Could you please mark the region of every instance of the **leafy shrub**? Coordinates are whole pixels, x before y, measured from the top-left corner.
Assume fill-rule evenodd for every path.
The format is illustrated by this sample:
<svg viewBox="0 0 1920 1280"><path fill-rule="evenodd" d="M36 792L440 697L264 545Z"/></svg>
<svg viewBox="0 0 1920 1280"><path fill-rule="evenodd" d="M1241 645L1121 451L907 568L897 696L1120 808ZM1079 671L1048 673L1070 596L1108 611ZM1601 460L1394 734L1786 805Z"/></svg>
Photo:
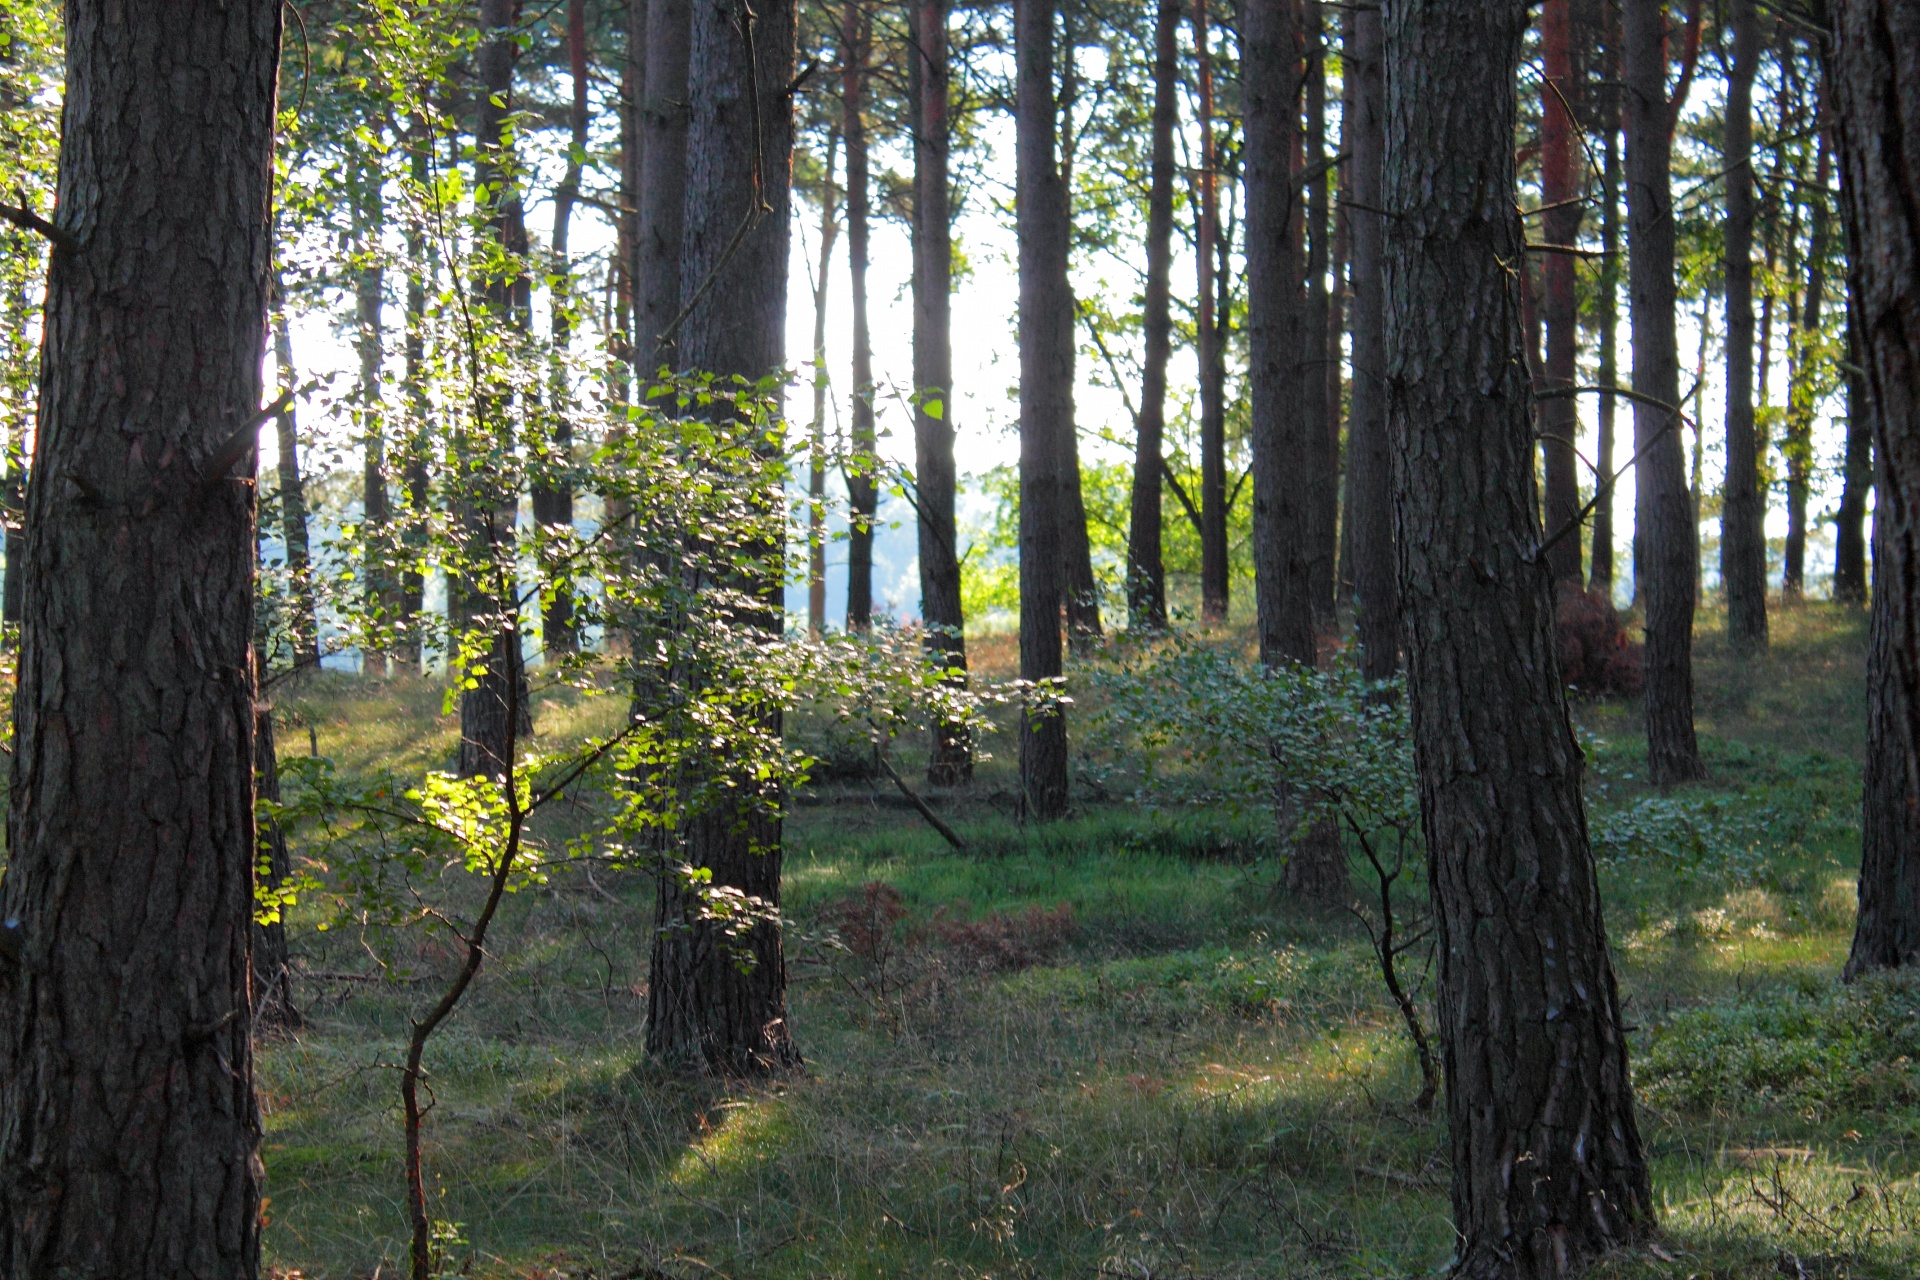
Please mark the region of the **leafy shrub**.
<svg viewBox="0 0 1920 1280"><path fill-rule="evenodd" d="M1636 696L1641 690L1643 678L1643 646L1628 636L1612 603L1602 592L1563 592L1556 608L1556 632L1563 677L1567 684L1584 693L1596 696Z"/></svg>
<svg viewBox="0 0 1920 1280"><path fill-rule="evenodd" d="M1647 860L1667 869L1747 878L1758 870L1765 850L1794 838L1795 825L1774 806L1758 804L1739 796L1653 796L1646 796L1620 809L1592 809L1589 828L1593 849L1598 859L1628 862Z"/></svg>
<svg viewBox="0 0 1920 1280"><path fill-rule="evenodd" d="M1071 906L1064 903L1050 910L1035 905L1018 911L991 913L976 921L934 920L934 931L958 965L983 972L1026 969L1054 955L1076 935L1077 927Z"/></svg>
<svg viewBox="0 0 1920 1280"><path fill-rule="evenodd" d="M1783 1107L1815 1119L1840 1111L1920 1104L1920 975L1897 972L1871 975L1846 988L1773 989L1683 1012L1654 1029L1651 1048L1639 1058L1635 1076L1645 1098L1654 1104L1697 1110L1736 1110Z"/></svg>

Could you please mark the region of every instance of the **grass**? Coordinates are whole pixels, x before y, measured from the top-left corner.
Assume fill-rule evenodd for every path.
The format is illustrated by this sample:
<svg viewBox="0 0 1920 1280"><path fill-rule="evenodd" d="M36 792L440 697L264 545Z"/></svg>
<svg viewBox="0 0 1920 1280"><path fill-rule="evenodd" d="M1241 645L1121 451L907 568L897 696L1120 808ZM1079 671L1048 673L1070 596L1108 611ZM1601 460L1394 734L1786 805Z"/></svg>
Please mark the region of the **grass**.
<svg viewBox="0 0 1920 1280"><path fill-rule="evenodd" d="M731 1089L658 1075L639 1055L653 886L634 871L565 876L514 901L472 1002L428 1052L437 1104L428 1120L428 1166L449 1269L511 1277L1400 1277L1443 1270L1450 1251L1443 1125L1410 1110L1418 1073L1353 925L1280 896L1265 831L1221 816L1165 817L1096 804L1052 829L1020 829L994 807L1011 761L1000 760L953 810L972 847L959 857L909 813L856 783L822 791L788 823L787 903L794 1025L808 1069L769 1087ZM1603 1277L1910 1276L1920 1271L1920 987L1896 978L1841 992L1835 978L1852 929L1865 630L1858 613L1815 606L1776 615L1772 656L1742 671L1702 628L1700 722L1713 781L1663 797L1645 789L1632 707L1582 706L1604 893L1625 995L1663 1232L1656 1248L1602 1262ZM307 1027L261 1048L272 1266L311 1277L390 1275L404 1256L395 1071L406 1017L427 986L306 977ZM283 752L316 745L347 768L440 763L453 741L429 684L326 677L283 699ZM295 947L311 975L363 972L359 938L296 929ZM543 729L600 713L571 703L543 708ZM429 978L447 958L416 942L413 967ZM856 926L875 912L888 924L868 946Z"/></svg>

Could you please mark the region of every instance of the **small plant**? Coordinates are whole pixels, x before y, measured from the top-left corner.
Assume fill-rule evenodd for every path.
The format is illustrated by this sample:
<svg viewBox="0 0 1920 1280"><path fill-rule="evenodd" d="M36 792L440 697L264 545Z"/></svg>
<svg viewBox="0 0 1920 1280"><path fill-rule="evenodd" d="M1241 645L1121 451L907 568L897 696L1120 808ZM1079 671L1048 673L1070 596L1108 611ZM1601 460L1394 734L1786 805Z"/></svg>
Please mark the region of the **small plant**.
<svg viewBox="0 0 1920 1280"><path fill-rule="evenodd" d="M1628 635L1612 602L1598 591L1562 592L1556 608L1556 636L1563 678L1569 686L1589 696L1636 696L1643 684L1644 647Z"/></svg>

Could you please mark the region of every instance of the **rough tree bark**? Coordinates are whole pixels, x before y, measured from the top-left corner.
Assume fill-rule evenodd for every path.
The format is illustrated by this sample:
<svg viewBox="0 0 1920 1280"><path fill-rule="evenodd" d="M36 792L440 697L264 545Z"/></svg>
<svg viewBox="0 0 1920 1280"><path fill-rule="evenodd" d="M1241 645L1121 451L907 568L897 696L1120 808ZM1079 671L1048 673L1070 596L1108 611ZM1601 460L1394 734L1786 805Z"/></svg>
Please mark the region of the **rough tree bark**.
<svg viewBox="0 0 1920 1280"><path fill-rule="evenodd" d="M967 667L955 509L957 480L954 450L951 313L952 271L947 0L916 0L911 9L915 50L910 63L914 129L913 280L914 326L913 330L916 523L922 612L930 657L962 680ZM963 726L941 724L932 729L927 776L933 786L954 786L972 779L973 760L970 740Z"/></svg>
<svg viewBox="0 0 1920 1280"><path fill-rule="evenodd" d="M695 6L688 43L689 126L687 136L682 278L686 319L678 337L679 367L758 381L783 366L793 133L791 84L796 66L795 0L722 0ZM730 944L723 929L704 917L701 900L670 870L659 875L658 924L651 952L647 1052L661 1062L731 1076L765 1075L801 1064L787 1021L784 955L779 924L758 921L742 941ZM681 856L691 867L711 869L713 887L734 889L775 909L780 903L782 855L780 821L757 804L719 802L694 816L683 829ZM760 626L779 634L782 586L777 570L768 579L744 584L766 602ZM732 951L743 943L753 960L743 970ZM742 780L741 794L753 792L751 778Z"/></svg>
<svg viewBox="0 0 1920 1280"><path fill-rule="evenodd" d="M1299 141L1297 19L1292 0L1244 0L1241 21L1247 216L1247 290L1253 484L1253 534L1259 650L1262 661L1312 664L1316 661L1311 570L1312 494L1295 471L1324 424L1304 411L1303 381L1319 376L1317 354L1306 350L1302 337L1302 266L1298 239L1293 235L1292 158Z"/></svg>
<svg viewBox="0 0 1920 1280"><path fill-rule="evenodd" d="M634 295L635 357L642 401L646 382L663 367L675 367L674 336L668 332L681 310L681 253L684 234L687 175L689 48L693 0L651 0L648 11L644 97L639 110L640 163L639 196L635 234Z"/></svg>
<svg viewBox="0 0 1920 1280"><path fill-rule="evenodd" d="M1847 982L1876 969L1902 967L1920 961L1920 828L1915 821L1914 789L1907 770L1908 747L1901 737L1897 655L1894 648L1894 600L1876 525L1876 546L1873 562L1874 586L1870 608L1867 678L1868 712L1868 748L1863 765L1862 852L1856 930L1843 977Z"/></svg>
<svg viewBox="0 0 1920 1280"><path fill-rule="evenodd" d="M1541 12L1541 40L1544 62L1541 107L1542 237L1548 245L1576 245L1582 220L1582 160L1573 105L1581 95L1573 67L1573 0L1546 0ZM1570 392L1577 380L1578 332L1577 259L1570 254L1549 252L1539 256L1543 288L1541 312L1545 341L1542 389ZM1539 416L1543 452L1545 527L1554 531L1577 519L1581 507L1576 442L1579 426L1577 406L1570 393L1541 402ZM1555 582L1579 592L1583 581L1581 540L1577 532L1559 540L1548 555Z"/></svg>
<svg viewBox="0 0 1920 1280"><path fill-rule="evenodd" d="M1645 608L1645 711L1651 778L1660 787L1705 777L1693 726L1692 635L1699 562L1698 539L1682 441L1676 325L1676 269L1670 169L1674 106L1666 89L1667 45L1665 7L1661 0L1623 0L1623 43L1627 136L1626 167L1632 313L1633 388L1641 397L1633 405L1636 466L1636 533L1644 542L1644 586L1636 586Z"/></svg>
<svg viewBox="0 0 1920 1280"><path fill-rule="evenodd" d="M1058 437L1072 422L1072 303L1067 275L1069 226L1066 195L1056 163L1053 36L1054 0L1015 0L1016 79L1016 206L1019 266L1020 426L1020 678L1035 683L1057 680L1063 672L1060 627L1063 504ZM1020 720L1020 771L1025 813L1042 820L1063 816L1070 801L1065 708L1043 695Z"/></svg>
<svg viewBox="0 0 1920 1280"><path fill-rule="evenodd" d="M869 260L869 158L863 99L872 21L862 0L845 0L842 16L841 51L842 129L846 145L847 180L846 199L852 316L852 367L850 451L845 473L849 502L847 624L849 631L869 631L872 618L872 557L878 494L871 341L868 316L867 275Z"/></svg>
<svg viewBox="0 0 1920 1280"><path fill-rule="evenodd" d="M1451 1138L1456 1277L1559 1279L1590 1258L1634 1240L1653 1224L1649 1178L1634 1115L1625 1043L1583 809L1581 766L1555 650L1552 572L1534 553L1543 533L1534 498L1532 418L1517 281L1508 264L1522 260L1524 236L1514 202L1515 76L1528 15L1524 0L1396 0L1385 15L1388 150L1384 187L1390 410L1413 735L1437 937L1438 1007Z"/></svg>
<svg viewBox="0 0 1920 1280"><path fill-rule="evenodd" d="M1381 262L1383 224L1380 199L1384 145L1384 91L1381 56L1381 20L1378 8L1358 8L1350 14L1349 42L1343 56L1344 74L1352 78L1353 117L1347 122L1348 180L1351 184L1352 268L1352 368L1347 445L1351 500L1346 518L1352 528L1354 577L1361 669L1371 679L1389 679L1399 668L1400 626L1394 544L1390 456L1385 428L1385 349Z"/></svg>
<svg viewBox="0 0 1920 1280"><path fill-rule="evenodd" d="M1213 63L1207 0L1194 0L1193 25L1197 70L1196 96L1200 154L1195 174L1197 298L1196 350L1199 374L1201 471L1202 619L1209 622L1225 622L1229 612L1230 570L1227 531L1227 486L1225 452L1225 356L1215 309L1216 242L1219 234L1217 166L1218 150L1214 124Z"/></svg>
<svg viewBox="0 0 1920 1280"><path fill-rule="evenodd" d="M1912 825L1911 799L1920 792L1920 530L1915 514L1920 512L1920 9L1902 0L1835 0L1832 87L1836 141L1841 170L1841 205L1851 249L1851 285L1881 481L1875 515L1875 613L1885 608L1885 633L1878 669L1892 686L1890 699L1883 683L1872 690L1886 721L1868 750L1901 765L1905 824ZM1911 892L1876 899L1874 917L1875 934L1891 939L1920 938L1920 894ZM1911 959L1898 945L1863 948L1857 939L1849 971L1885 963L1889 954ZM1868 898L1863 867L1862 920L1867 920ZM1902 878L1911 885L1916 878L1909 859Z"/></svg>
<svg viewBox="0 0 1920 1280"><path fill-rule="evenodd" d="M55 222L77 242L54 253L48 281L14 726L0 972L0 1273L22 1280L59 1277L252 1278L260 1269L260 1123L252 1079L249 954L253 915L253 486L233 471L256 446L269 285L271 168L281 12L279 0L135 7L71 0L65 6L66 93Z"/></svg>
<svg viewBox="0 0 1920 1280"><path fill-rule="evenodd" d="M1156 14L1153 62L1154 101L1151 128L1145 288L1142 321L1144 348L1142 386L1132 478L1128 540L1128 586L1129 626L1134 629L1164 629L1168 620L1162 538L1165 405L1171 344L1170 284L1173 217L1174 136L1179 114L1179 65L1178 32L1183 7L1180 0L1159 0Z"/></svg>
<svg viewBox="0 0 1920 1280"><path fill-rule="evenodd" d="M1726 172L1725 260L1727 333L1726 462L1720 567L1726 595L1728 644L1736 654L1749 655L1763 651L1767 645L1765 505L1760 491L1753 397L1753 357L1754 333L1752 248L1755 207L1752 169L1752 89L1760 58L1761 44L1756 0L1733 0L1730 18L1734 28L1733 61L1728 85L1722 162Z"/></svg>

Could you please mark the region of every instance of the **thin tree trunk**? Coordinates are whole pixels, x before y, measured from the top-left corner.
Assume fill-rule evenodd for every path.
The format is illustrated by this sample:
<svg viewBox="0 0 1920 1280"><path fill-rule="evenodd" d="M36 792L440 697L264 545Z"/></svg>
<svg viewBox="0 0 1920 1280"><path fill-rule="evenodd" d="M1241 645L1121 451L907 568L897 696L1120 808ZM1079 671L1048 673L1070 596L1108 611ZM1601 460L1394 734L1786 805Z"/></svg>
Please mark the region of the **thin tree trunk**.
<svg viewBox="0 0 1920 1280"><path fill-rule="evenodd" d="M1598 328L1597 370L1600 386L1609 388L1618 385L1617 352L1619 257L1620 150L1618 101L1612 90L1606 90L1606 98L1601 223L1603 257L1595 306L1595 322ZM1615 548L1614 503L1611 495L1596 506L1590 545L1589 588L1609 601L1613 598ZM1614 473L1617 396L1605 390L1597 397L1596 485Z"/></svg>
<svg viewBox="0 0 1920 1280"><path fill-rule="evenodd" d="M1215 250L1218 237L1217 143L1214 130L1213 65L1207 0L1193 0L1193 26L1197 65L1197 122L1200 138L1199 168L1193 179L1197 206L1196 248L1198 317L1196 335L1201 413L1201 466L1202 620L1209 622L1225 622L1229 612L1230 570L1227 530L1227 485L1225 459L1225 366L1215 314Z"/></svg>
<svg viewBox="0 0 1920 1280"><path fill-rule="evenodd" d="M363 451L363 517L367 539L366 558L362 568L366 607L376 616L390 604L393 592L385 568L384 529L392 520L386 481L386 445L383 403L384 332L383 327L385 274L380 242L384 211L384 196L377 169L355 182L353 214L357 262L354 270L357 326L355 344L359 367L355 412ZM361 654L364 673L383 677L388 670L387 653L376 643Z"/></svg>
<svg viewBox="0 0 1920 1280"><path fill-rule="evenodd" d="M1868 574L1865 551L1866 497L1872 482L1872 420L1866 383L1860 371L1862 357L1856 319L1849 299L1847 330L1847 370L1846 378L1848 413L1843 464L1843 491L1835 518L1836 532L1836 558L1833 585L1834 600L1856 605L1866 603Z"/></svg>
<svg viewBox="0 0 1920 1280"><path fill-rule="evenodd" d="M1102 633L1097 582L1092 569L1091 542L1084 502L1072 389L1077 348L1072 336L1075 306L1069 282L1065 304L1068 332L1064 347L1066 358L1066 415L1058 420L1057 448L1060 491L1059 534L1063 559L1062 601L1071 649L1075 654L1090 652ZM1074 112L1078 97L1077 51L1080 46L1072 25L1077 6L1067 5L1058 7L1059 89L1055 102L1059 131L1057 168L1061 193L1063 258L1070 264L1075 143Z"/></svg>
<svg viewBox="0 0 1920 1280"><path fill-rule="evenodd" d="M1783 447L1787 463L1787 536L1785 552L1785 591L1791 600L1804 595L1809 503L1814 462L1812 437L1825 285L1826 259L1829 251L1830 221L1826 192L1831 160L1824 131L1820 131L1815 181L1807 197L1810 225L1806 286L1792 364L1794 375L1790 380L1788 428Z"/></svg>
<svg viewBox="0 0 1920 1280"><path fill-rule="evenodd" d="M1070 802L1065 706L1048 696L1048 684L1063 674L1060 623L1064 509L1058 440L1072 426L1072 304L1067 275L1069 226L1066 195L1056 163L1053 34L1054 0L1015 0L1016 81L1016 205L1019 254L1020 440L1020 678L1033 684L1037 701L1020 719L1020 771L1025 813L1041 820L1063 816Z"/></svg>
<svg viewBox="0 0 1920 1280"><path fill-rule="evenodd" d="M1345 365L1347 314L1350 298L1351 222L1348 212L1350 193L1348 159L1332 166L1332 222L1329 307L1325 371L1328 445L1337 471L1334 489L1336 499L1335 616L1337 630L1338 606L1353 600L1352 531L1347 517L1351 502L1346 461L1342 456L1342 434L1346 394ZM1336 145L1337 153L1345 154L1345 120L1352 109L1352 85L1343 72L1342 95L1342 137ZM1323 35L1323 61L1329 39ZM1352 18L1343 15L1343 24Z"/></svg>
<svg viewBox="0 0 1920 1280"><path fill-rule="evenodd" d="M1734 0L1730 16L1734 29L1733 64L1728 86L1722 163L1727 172L1725 239L1726 266L1727 368L1726 472L1722 524L1721 571L1725 590L1729 646L1738 655L1762 652L1767 646L1765 512L1760 490L1753 403L1753 364L1752 245L1755 210L1751 164L1752 126L1751 94L1762 48L1755 0Z"/></svg>
<svg viewBox="0 0 1920 1280"><path fill-rule="evenodd" d="M826 418L829 383L825 349L828 293L834 245L838 237L837 192L834 179L839 137L838 130L830 130L825 165L825 179L821 202L820 245L818 267L813 293L813 399L809 438L808 581L808 634L819 639L826 628L826 546L825 511L827 468Z"/></svg>
<svg viewBox="0 0 1920 1280"><path fill-rule="evenodd" d="M1632 307L1633 388L1642 398L1633 405L1636 453L1636 533L1645 541L1645 711L1651 778L1660 787L1705 777L1693 726L1692 632L1700 552L1679 421L1675 238L1670 175L1674 106L1666 93L1667 51L1664 4L1659 0L1625 0L1623 49L1626 86L1627 146L1626 165Z"/></svg>
<svg viewBox="0 0 1920 1280"><path fill-rule="evenodd" d="M1142 322L1144 348L1142 386L1132 477L1128 545L1129 627L1138 630L1163 629L1168 621L1162 535L1165 404L1171 348L1170 284L1173 220L1174 136L1179 114L1179 65L1178 32L1183 6L1181 0L1159 0L1156 14L1153 63L1154 100L1151 131L1145 289Z"/></svg>
<svg viewBox="0 0 1920 1280"><path fill-rule="evenodd" d="M952 397L950 144L947 0L915 0L913 7L912 103L915 112L913 254L916 507L922 618L926 625L929 657L963 682L967 666L956 521L956 475ZM974 762L970 739L963 725L934 725L926 777L933 786L954 786L970 781Z"/></svg>
<svg viewBox="0 0 1920 1280"><path fill-rule="evenodd" d="M1321 0L1305 0L1303 7L1305 53L1305 123L1302 176L1307 185L1301 196L1305 213L1306 267L1302 339L1311 360L1301 383L1302 411L1308 421L1310 525L1310 594L1317 632L1330 635L1336 630L1335 590L1338 532L1339 459L1337 426L1330 433L1326 426L1330 411L1326 360L1333 318L1326 280L1330 261L1327 157L1326 152L1326 69L1324 24Z"/></svg>
<svg viewBox="0 0 1920 1280"><path fill-rule="evenodd" d="M687 182L689 59L692 0L650 0L647 21L645 96L640 109L640 184L635 236L634 296L635 354L638 376L642 387L663 367L685 368L685 363L675 357L675 335L668 333L682 307L682 248ZM730 215L736 223L741 212Z"/></svg>
<svg viewBox="0 0 1920 1280"><path fill-rule="evenodd" d="M1297 18L1289 0L1245 0L1242 22L1242 70L1246 135L1247 271L1253 503L1253 534L1260 657L1268 665L1291 661L1311 666L1316 662L1311 565L1313 497L1293 471L1325 424L1304 412L1303 382L1319 378L1318 353L1307 349L1302 338L1302 266L1298 239L1294 236L1292 159L1301 131L1293 90L1298 81Z"/></svg>
<svg viewBox="0 0 1920 1280"><path fill-rule="evenodd" d="M278 500L280 525L292 587L291 624L295 665L319 665L317 604L312 581L312 559L303 479L301 471L297 419L293 400L289 398L276 418ZM275 359L282 396L290 395L297 386L284 285L276 269L273 296L275 304L273 319Z"/></svg>
<svg viewBox="0 0 1920 1280"><path fill-rule="evenodd" d="M588 75L585 0L568 0L568 46L572 91L568 158L562 180L555 190L551 248L550 307L554 363L550 386L551 429L542 465L536 469L530 495L534 518L541 527L570 531L575 517L572 481L573 406L567 357L580 300L576 295L569 250L572 213L579 197L588 126ZM551 593L542 591L542 646L549 659L577 651L572 583L568 574L546 570L555 577Z"/></svg>
<svg viewBox="0 0 1920 1280"><path fill-rule="evenodd" d="M252 936L252 1009L255 1028L296 1028L304 1022L293 1001L291 968L284 915L277 915L270 923L255 923ZM254 756L252 764L256 797L278 804L282 798L278 777L272 704L258 683L267 670L265 653L257 645L252 653L255 688L253 703ZM291 871L286 833L275 820L267 819L257 831L258 862L256 872L270 891L280 889Z"/></svg>
<svg viewBox="0 0 1920 1280"><path fill-rule="evenodd" d="M1384 150L1384 93L1379 9L1358 8L1350 12L1349 43L1343 57L1343 73L1353 81L1353 116L1347 126L1348 173L1352 189L1352 378L1348 433L1348 464L1352 497L1346 517L1353 529L1356 622L1362 671L1372 680L1389 679L1398 670L1401 636L1395 561L1390 456L1385 428L1385 347L1381 260L1384 221L1379 212Z"/></svg>
<svg viewBox="0 0 1920 1280"><path fill-rule="evenodd" d="M1388 148L1383 207L1395 211L1385 230L1390 402L1414 746L1436 928L1439 1030L1446 1070L1456 1277L1554 1280L1643 1235L1654 1223L1648 1170L1637 1132L1623 1029L1583 810L1581 766L1555 649L1552 571L1530 552L1543 535L1535 501L1533 428L1520 301L1510 264L1522 260L1524 236L1514 203L1516 75L1528 10L1522 0L1462 6L1449 0L1396 0L1385 16Z"/></svg>
<svg viewBox="0 0 1920 1280"><path fill-rule="evenodd" d="M724 0L695 7L688 42L689 130L686 138L685 233L681 273L686 319L677 341L681 367L757 381L784 365L793 130L791 84L795 71L796 19L794 0ZM658 924L651 951L647 1052L661 1061L729 1076L765 1075L798 1066L802 1060L787 1021L784 954L779 924L760 920L739 940L706 916L704 899L668 868L658 878ZM782 834L778 815L749 800L718 800L691 817L681 832L681 856L690 867L712 871L711 883L778 909L781 894ZM764 549L773 566L764 577L738 584L761 599L766 613L749 624L780 634L782 585L777 548ZM757 787L752 778L738 779L738 794L751 796ZM752 964L738 964L733 951L744 945ZM780 732L776 712L765 727Z"/></svg>
<svg viewBox="0 0 1920 1280"><path fill-rule="evenodd" d="M407 546L416 556L425 546L424 524L430 507L431 455L430 404L427 388L426 345L428 280L432 270L425 224L417 213L410 213L406 229L407 270L405 303L404 370L408 433L402 471L402 486L409 524ZM416 674L428 655L422 618L425 596L426 576L417 563L410 563L400 577L399 621L406 637L406 652ZM430 179L431 136L425 115L415 115L408 134L410 177L423 190Z"/></svg>
<svg viewBox="0 0 1920 1280"><path fill-rule="evenodd" d="M1578 242L1583 213L1579 198L1583 188L1578 127L1572 108L1581 91L1573 70L1573 0L1546 0L1540 17L1544 73L1542 97L1542 235L1547 244L1572 246ZM1546 345L1541 387L1568 393L1577 383L1578 321L1575 256L1550 252L1538 256L1543 288L1541 315ZM1569 393L1541 402L1539 415L1544 465L1545 528L1555 531L1578 519L1581 506L1576 444L1579 427L1577 405ZM1581 540L1577 531L1557 542L1548 555L1555 583L1579 592L1583 581Z"/></svg>
<svg viewBox="0 0 1920 1280"><path fill-rule="evenodd" d="M261 1125L253 1084L249 956L254 911L253 686L255 511L248 459L256 447L272 253L271 185L281 7L277 0L184 6L129 6L71 0L64 6L65 94L56 219L78 246L53 252L47 287L34 471L29 493L4 884L0 894L0 1273L17 1280L78 1276L181 1280L257 1276L260 1267Z"/></svg>
<svg viewBox="0 0 1920 1280"><path fill-rule="evenodd" d="M1881 482L1875 514L1875 610L1884 602L1886 635L1877 668L1893 689L1877 682L1871 696L1883 701L1881 729L1869 742L1869 755L1899 762L1908 803L1896 809L1911 839L1913 797L1920 796L1920 607L1915 588L1920 562L1920 346L1913 337L1920 332L1920 56L1920 10L1900 0L1835 0L1831 82L1842 208L1851 250L1851 286ZM1907 891L1874 897L1875 935L1903 943L1864 949L1857 940L1849 970L1912 958L1911 941L1920 936L1920 895L1911 890L1916 879L1909 856L1900 874ZM1862 922L1869 918L1863 863Z"/></svg>
<svg viewBox="0 0 1920 1280"><path fill-rule="evenodd" d="M841 34L843 127L847 160L847 206L852 318L852 389L850 448L845 474L849 503L847 628L851 631L869 631L872 618L872 554L878 494L871 341L868 317L867 274L869 262L869 161L863 99L872 22L861 0L845 0Z"/></svg>

